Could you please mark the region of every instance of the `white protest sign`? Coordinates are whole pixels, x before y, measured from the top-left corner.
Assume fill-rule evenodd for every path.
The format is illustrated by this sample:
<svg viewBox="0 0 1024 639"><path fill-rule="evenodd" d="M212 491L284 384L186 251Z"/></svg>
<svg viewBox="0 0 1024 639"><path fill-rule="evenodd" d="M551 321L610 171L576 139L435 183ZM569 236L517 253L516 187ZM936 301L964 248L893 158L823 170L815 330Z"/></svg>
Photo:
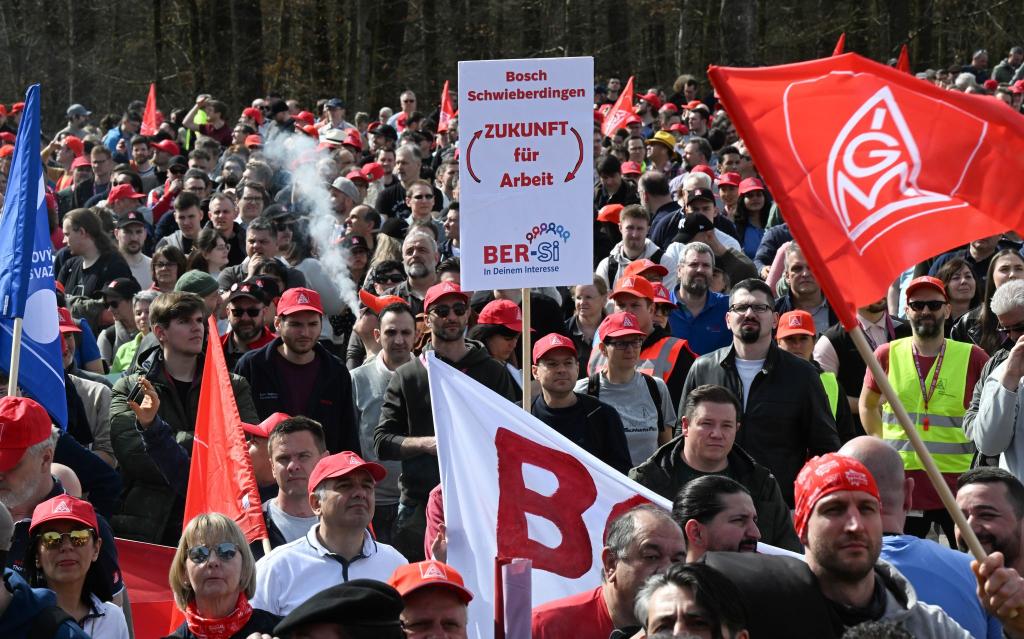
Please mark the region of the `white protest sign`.
<svg viewBox="0 0 1024 639"><path fill-rule="evenodd" d="M592 280L593 182L593 58L592 57L459 62L459 113L461 284L467 290L522 288L588 283Z"/></svg>

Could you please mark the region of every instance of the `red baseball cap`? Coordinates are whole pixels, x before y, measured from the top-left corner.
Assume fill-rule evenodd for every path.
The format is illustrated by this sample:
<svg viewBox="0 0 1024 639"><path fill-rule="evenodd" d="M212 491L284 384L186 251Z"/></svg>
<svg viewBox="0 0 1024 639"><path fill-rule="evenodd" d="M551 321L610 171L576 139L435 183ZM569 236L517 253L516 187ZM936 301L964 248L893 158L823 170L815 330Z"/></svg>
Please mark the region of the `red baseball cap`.
<svg viewBox="0 0 1024 639"><path fill-rule="evenodd" d="M90 158L84 155L80 155L74 159L71 166L72 170L77 169L81 167L89 167L91 170L91 162Z"/></svg>
<svg viewBox="0 0 1024 639"><path fill-rule="evenodd" d="M473 598L472 593L466 588L462 576L451 566L435 560L429 560L407 564L396 568L387 583L396 589L403 598L416 591L426 587L437 588L443 588L456 594L464 604L468 604Z"/></svg>
<svg viewBox="0 0 1024 639"><path fill-rule="evenodd" d="M663 104L659 110L661 113L661 111L674 113L678 113L679 109L677 105L671 102L666 102L668 103Z"/></svg>
<svg viewBox="0 0 1024 639"><path fill-rule="evenodd" d="M82 156L84 152L84 144L82 140L76 136L68 135L63 140L64 144L72 151L76 158Z"/></svg>
<svg viewBox="0 0 1024 639"><path fill-rule="evenodd" d="M35 507L30 523L29 534L33 534L37 528L45 522L57 520L62 521L74 521L85 525L98 532L98 524L95 510L89 502L67 494L62 494L42 502Z"/></svg>
<svg viewBox="0 0 1024 639"><path fill-rule="evenodd" d="M666 277L669 272L667 268L647 258L640 258L632 262L623 270L623 277L634 276L639 276L648 271L652 270L661 277Z"/></svg>
<svg viewBox="0 0 1024 639"><path fill-rule="evenodd" d="M277 311L279 315L284 316L297 312L304 311L315 311L323 316L323 309L319 293L312 289L300 287L286 289L277 304Z"/></svg>
<svg viewBox="0 0 1024 639"><path fill-rule="evenodd" d="M376 314L378 314L386 307L392 304L401 303L409 306L408 301L400 297L393 295L388 295L376 296L363 289L359 289L359 297L362 303Z"/></svg>
<svg viewBox="0 0 1024 639"><path fill-rule="evenodd" d="M624 206L620 204L609 204L602 207L598 212L597 217L597 221L612 223L616 225L620 223L620 216Z"/></svg>
<svg viewBox="0 0 1024 639"><path fill-rule="evenodd" d="M677 133L681 135L685 135L689 133L689 128L684 124L680 123L676 123L669 126L669 131L673 133Z"/></svg>
<svg viewBox="0 0 1024 639"><path fill-rule="evenodd" d="M631 275L620 278L616 284L610 296L613 300L619 295L627 294L653 301L654 297L654 291L650 282L642 277Z"/></svg>
<svg viewBox="0 0 1024 639"><path fill-rule="evenodd" d="M699 100L692 100L685 105L686 110L693 110L697 108L705 105Z"/></svg>
<svg viewBox="0 0 1024 639"><path fill-rule="evenodd" d="M813 337L816 333L813 318L807 311L799 310L794 310L782 314L779 318L777 333L775 338L780 339L794 335L808 335Z"/></svg>
<svg viewBox="0 0 1024 639"><path fill-rule="evenodd" d="M52 431L51 419L43 407L32 399L24 397L6 396L0 399L0 471L7 472L19 463L26 449L47 439Z"/></svg>
<svg viewBox="0 0 1024 639"><path fill-rule="evenodd" d="M631 114L625 118L623 122L623 126L628 126L631 124L637 124L642 125L643 121L637 114Z"/></svg>
<svg viewBox="0 0 1024 639"><path fill-rule="evenodd" d="M285 412L275 412L257 425L242 422L242 428L244 432L258 437L267 438L276 425L292 417Z"/></svg>
<svg viewBox="0 0 1024 639"><path fill-rule="evenodd" d="M261 110L257 108L253 107L244 108L241 116L253 119L257 125L262 125L263 121L263 115Z"/></svg>
<svg viewBox="0 0 1024 639"><path fill-rule="evenodd" d="M462 291L460 286L452 282L445 281L434 285L428 289L424 299L424 310L428 312L432 305L442 297L452 295L459 297L468 304L470 299L468 294Z"/></svg>
<svg viewBox="0 0 1024 639"><path fill-rule="evenodd" d="M622 175L627 176L639 176L642 172L641 167L638 163L630 161L621 163L621 171Z"/></svg>
<svg viewBox="0 0 1024 639"><path fill-rule="evenodd" d="M353 182L358 181L362 182L365 186L369 181L366 175L357 169L352 169L345 177Z"/></svg>
<svg viewBox="0 0 1024 639"><path fill-rule="evenodd" d="M655 304L666 304L675 306L674 302L671 300L669 291L662 283L651 283L654 290L654 300Z"/></svg>
<svg viewBox="0 0 1024 639"><path fill-rule="evenodd" d="M482 324L499 325L517 332L522 332L523 326L522 312L519 306L513 301L506 299L498 299L490 302L482 309L477 319L477 324Z"/></svg>
<svg viewBox="0 0 1024 639"><path fill-rule="evenodd" d="M645 332L639 329L639 323L637 318L634 314L626 312L618 312L609 315L602 321L598 328L599 339L603 342L610 337L618 337L630 335L646 336Z"/></svg>
<svg viewBox="0 0 1024 639"><path fill-rule="evenodd" d="M348 129L343 144L351 146L360 151L363 149L363 145L361 137L357 129Z"/></svg>
<svg viewBox="0 0 1024 639"><path fill-rule="evenodd" d="M693 167L690 172L693 173L695 172L707 174L713 181L717 178L715 171L709 166L705 164L700 164Z"/></svg>
<svg viewBox="0 0 1024 639"><path fill-rule="evenodd" d="M0 148L0 158L9 156L13 154L15 147L11 144L6 144Z"/></svg>
<svg viewBox="0 0 1024 639"><path fill-rule="evenodd" d="M150 146L153 148L169 154L169 155L174 156L180 155L180 147L173 141L164 139L162 140L150 142Z"/></svg>
<svg viewBox="0 0 1024 639"><path fill-rule="evenodd" d="M10 110L10 114L16 114L21 112L24 110L25 102L16 102L11 106Z"/></svg>
<svg viewBox="0 0 1024 639"><path fill-rule="evenodd" d="M63 333L74 332L82 332L82 330L74 320L70 312L67 308L58 307L59 332Z"/></svg>
<svg viewBox="0 0 1024 639"><path fill-rule="evenodd" d="M0 140L11 145L15 144L16 140L16 134L9 132L5 131L0 133Z"/></svg>
<svg viewBox="0 0 1024 639"><path fill-rule="evenodd" d="M301 111L293 117L294 119L309 125L313 125L315 122L315 117L311 112L307 111Z"/></svg>
<svg viewBox="0 0 1024 639"><path fill-rule="evenodd" d="M309 478L308 485L309 492L313 492L321 482L327 479L340 477L358 470L367 470L376 483L382 481L387 475L386 469L378 463L365 461L356 453L349 451L342 452L322 458L315 467Z"/></svg>
<svg viewBox="0 0 1024 639"><path fill-rule="evenodd" d="M128 184L119 184L111 188L106 199L108 204L112 204L125 199L141 199L145 197L145 194L136 193L132 185Z"/></svg>
<svg viewBox="0 0 1024 639"><path fill-rule="evenodd" d="M244 141L244 144L247 148L260 147L264 144L262 138L259 134L253 134L247 136Z"/></svg>
<svg viewBox="0 0 1024 639"><path fill-rule="evenodd" d="M906 296L908 300L915 291L924 288L929 288L937 291L942 294L944 298L948 301L948 295L942 281L937 278L929 276L921 276L911 281L908 285L906 291Z"/></svg>
<svg viewBox="0 0 1024 639"><path fill-rule="evenodd" d="M718 186L728 186L739 187L742 180L741 175L736 172L728 172L720 175L718 179Z"/></svg>
<svg viewBox="0 0 1024 639"><path fill-rule="evenodd" d="M574 356L578 353L572 340L562 335L556 333L552 333L543 337L536 342L533 347L533 364L538 363L540 359L550 352L559 349L565 349L571 351Z"/></svg>
<svg viewBox="0 0 1024 639"><path fill-rule="evenodd" d="M743 195L747 193L759 190L764 192L765 188L763 183L759 178L751 177L742 180L739 185L739 194Z"/></svg>
<svg viewBox="0 0 1024 639"><path fill-rule="evenodd" d="M385 171L382 165L377 162L369 162L363 166L360 170L367 178L370 181L375 181L384 177Z"/></svg>
<svg viewBox="0 0 1024 639"><path fill-rule="evenodd" d="M640 98L646 102L656 111L661 108L661 99L653 92L651 92L640 96Z"/></svg>

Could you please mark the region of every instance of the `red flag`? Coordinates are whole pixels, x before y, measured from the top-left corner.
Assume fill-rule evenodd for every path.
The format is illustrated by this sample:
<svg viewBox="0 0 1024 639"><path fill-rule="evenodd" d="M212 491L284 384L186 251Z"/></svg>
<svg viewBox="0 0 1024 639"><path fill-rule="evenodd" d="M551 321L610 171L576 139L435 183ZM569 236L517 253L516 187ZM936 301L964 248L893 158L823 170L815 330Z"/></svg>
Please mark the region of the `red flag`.
<svg viewBox="0 0 1024 639"><path fill-rule="evenodd" d="M623 123L626 118L634 114L633 97L634 97L633 82L633 77L631 76L611 110L607 113L602 126L602 132L604 136L609 137L614 135L618 129L624 127Z"/></svg>
<svg viewBox="0 0 1024 639"><path fill-rule="evenodd" d="M141 135L155 135L159 127L160 121L156 103L156 92L155 83L151 83L149 90L141 127Z"/></svg>
<svg viewBox="0 0 1024 639"><path fill-rule="evenodd" d="M119 562L124 582L130 594L134 637L158 637L166 635L170 626L173 612L177 610L168 580L168 576L176 548L150 544L122 539L115 539ZM179 620L172 630L177 628L181 621L179 614Z"/></svg>
<svg viewBox="0 0 1024 639"><path fill-rule="evenodd" d="M900 51L895 68L906 73L912 73L911 70L907 45L903 44Z"/></svg>
<svg viewBox="0 0 1024 639"><path fill-rule="evenodd" d="M845 32L842 32L839 37L835 46L832 56L837 56L843 54L844 52L846 36Z"/></svg>
<svg viewBox="0 0 1024 639"><path fill-rule="evenodd" d="M835 311L848 329L856 326L855 309L881 299L893 279L910 265L974 239L1024 227L1024 185L1018 177L1024 172L1024 118L991 100L943 89L853 53L801 63L754 69L711 67L708 75L737 128Z"/></svg>
<svg viewBox="0 0 1024 639"><path fill-rule="evenodd" d="M439 133L446 132L450 121L455 117L455 112L452 105L449 93L449 81L445 80L442 92L439 120L437 131Z"/></svg>
<svg viewBox="0 0 1024 639"><path fill-rule="evenodd" d="M220 341L215 318L208 318L209 337L206 352L192 452L189 487L185 504L184 521L186 525L197 515L208 512L220 512L232 518L241 528L249 542L264 538L268 535L262 515L259 493Z"/></svg>

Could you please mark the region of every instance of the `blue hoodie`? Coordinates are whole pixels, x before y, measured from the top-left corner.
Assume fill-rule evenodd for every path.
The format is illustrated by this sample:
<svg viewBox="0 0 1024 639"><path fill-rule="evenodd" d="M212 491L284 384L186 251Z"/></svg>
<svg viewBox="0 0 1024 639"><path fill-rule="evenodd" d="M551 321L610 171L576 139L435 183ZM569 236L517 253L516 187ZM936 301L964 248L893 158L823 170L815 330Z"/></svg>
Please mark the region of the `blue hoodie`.
<svg viewBox="0 0 1024 639"><path fill-rule="evenodd" d="M42 610L56 605L56 596L51 590L31 588L23 578L9 568L5 568L3 576L13 595L11 602L0 617L0 637L7 639L22 639L27 637L32 627L32 621ZM61 624L53 636L54 639L89 639L89 635L72 621L68 620Z"/></svg>

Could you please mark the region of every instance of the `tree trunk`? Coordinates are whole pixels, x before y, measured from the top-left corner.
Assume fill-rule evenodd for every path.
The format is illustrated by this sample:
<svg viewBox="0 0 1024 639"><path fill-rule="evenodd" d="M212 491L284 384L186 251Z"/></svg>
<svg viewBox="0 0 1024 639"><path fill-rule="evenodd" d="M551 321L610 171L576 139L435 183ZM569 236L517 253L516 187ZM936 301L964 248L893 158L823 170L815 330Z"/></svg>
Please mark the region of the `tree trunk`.
<svg viewBox="0 0 1024 639"><path fill-rule="evenodd" d="M249 105L254 98L264 94L263 51L263 18L260 0L232 0L232 35L235 58L233 65L234 84L236 91L236 102L234 106L243 108Z"/></svg>

